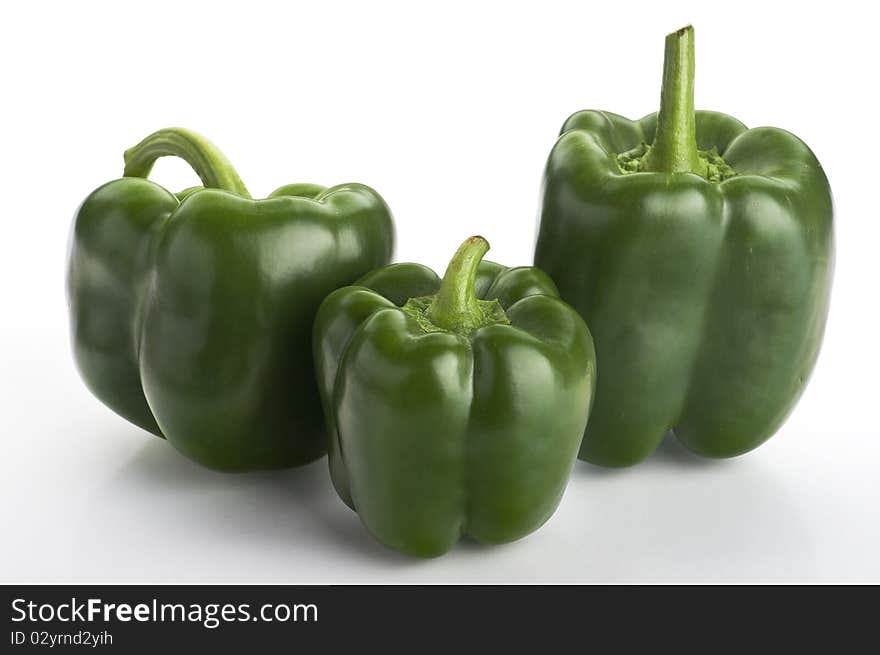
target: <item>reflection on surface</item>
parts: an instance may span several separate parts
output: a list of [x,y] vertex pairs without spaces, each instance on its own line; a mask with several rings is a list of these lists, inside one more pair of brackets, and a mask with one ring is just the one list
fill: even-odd
[[575,468],[570,493],[580,497],[581,508],[573,507],[569,497],[562,520],[571,521],[579,510],[589,527],[579,533],[590,556],[604,562],[597,574],[604,580],[704,582],[741,579],[744,568],[755,579],[783,580],[812,565],[815,554],[803,524],[797,500],[785,490],[784,477],[765,467],[756,455],[723,460],[706,459],[687,450],[669,434],[653,456],[640,465],[626,469],[603,469],[581,462]]
[[629,469],[603,469],[581,462],[576,465],[566,495],[556,515],[537,533],[510,545],[488,547],[464,541],[443,558],[425,561],[407,558],[378,545],[334,494],[324,458],[301,469],[233,475],[213,472],[190,462],[160,440],[126,434],[113,437],[131,445],[131,458],[104,479],[95,481],[69,536],[68,557],[77,564],[70,575],[77,580],[329,583],[364,582],[674,582],[799,580],[807,570],[818,571],[814,549],[802,519],[804,499],[787,492],[784,473],[755,454],[732,460],[707,460],[690,453],[669,438],[647,462]]
[[[329,550],[337,557],[405,563],[410,562],[377,544],[366,534],[356,516],[342,504],[331,487],[325,457],[299,469],[230,475],[208,470],[186,459],[164,442],[149,439],[132,458],[107,480],[83,517],[80,534],[82,546],[101,551],[108,558],[100,568],[102,575],[113,576],[114,559],[135,552],[154,560],[145,567],[167,572],[170,581],[181,566],[192,565],[204,581],[227,580],[229,576],[264,579],[260,573],[265,558],[302,559],[304,555],[326,557]],[[88,536],[97,524],[115,523],[97,531],[104,534],[104,544],[93,543]],[[118,561],[120,571],[130,571],[130,562]],[[294,577],[273,581],[294,583],[303,580]],[[184,556],[196,558],[188,562],[179,559]],[[170,558],[166,567],[161,564],[162,558]]]

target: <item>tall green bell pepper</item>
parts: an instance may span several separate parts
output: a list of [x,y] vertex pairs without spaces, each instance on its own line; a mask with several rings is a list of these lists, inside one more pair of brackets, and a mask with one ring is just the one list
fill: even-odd
[[564,298],[584,316],[595,338],[600,375],[595,402],[580,454],[583,459],[606,466],[629,466],[650,455],[670,429],[691,450],[710,457],[732,457],[757,447],[777,430],[798,399],[817,358],[828,311],[833,265],[832,199],[827,179],[816,157],[802,141],[786,131],[766,127],[749,129],[729,115],[693,109],[694,32],[689,26],[667,37],[660,111],[635,122],[605,111],[580,111],[567,120],[546,165],[535,264],[550,273]]
[[[82,377],[95,395],[118,414],[146,430],[166,438],[178,450],[203,465],[228,472],[301,465],[324,454],[326,440],[311,356],[311,326],[320,301],[330,292],[389,261],[394,243],[391,212],[376,192],[358,183],[326,188],[315,185],[287,185],[263,200],[253,200],[230,164],[206,139],[184,129],[159,130],[125,153],[124,178],[105,184],[87,197],[74,217],[69,258],[68,285],[73,351]],[[189,189],[178,197],[146,178],[157,158],[168,155],[180,156],[193,167],[207,188]]]
[[357,511],[366,528],[383,544],[416,556],[435,556],[446,552],[463,534],[485,543],[507,542],[534,531],[552,515],[561,497],[581,441],[595,380],[594,352],[591,336],[581,317],[559,299],[553,282],[540,270],[522,267],[509,269],[481,260],[489,245],[480,237],[471,237],[455,254],[441,282],[432,270],[416,264],[394,264],[369,274],[352,286],[335,291],[322,304],[313,327],[316,371],[328,424],[331,477],[340,497]]

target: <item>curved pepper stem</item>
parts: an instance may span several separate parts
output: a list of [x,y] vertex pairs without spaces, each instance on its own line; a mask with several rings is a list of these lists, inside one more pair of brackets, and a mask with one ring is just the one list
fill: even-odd
[[247,198],[251,197],[244,184],[231,164],[217,147],[205,138],[184,128],[165,128],[150,135],[124,153],[125,168],[123,175],[127,177],[147,177],[157,159],[164,156],[176,156],[182,158],[194,169],[206,188],[210,188],[224,190]]
[[475,291],[475,282],[479,264],[490,247],[486,239],[480,236],[472,236],[465,240],[453,256],[447,268],[438,291],[427,310],[428,317],[435,326],[451,331],[466,332],[484,323],[484,311],[477,299]]
[[654,142],[645,157],[641,170],[670,173],[691,172],[706,177],[708,172],[706,163],[699,155],[696,140],[694,101],[694,79],[695,63],[693,26],[688,25],[668,35],[665,42],[664,66],[660,105]]

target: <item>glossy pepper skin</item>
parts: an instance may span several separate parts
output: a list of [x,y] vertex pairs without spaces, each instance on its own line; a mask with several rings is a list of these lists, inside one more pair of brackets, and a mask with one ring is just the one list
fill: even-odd
[[829,183],[816,157],[802,141],[784,130],[766,127],[750,129],[726,114],[693,110],[693,30],[688,27],[667,37],[661,112],[636,121],[602,111],[581,111],[568,118],[546,164],[535,264],[550,273],[564,298],[586,318],[595,339],[599,377],[595,403],[579,456],[606,467],[636,464],[652,453],[670,429],[687,448],[708,457],[730,457],[752,450],[774,434],[794,406],[817,359],[826,321],[833,270],[833,210]]
[[[320,301],[329,293],[390,260],[393,244],[392,216],[384,201],[372,190],[360,184],[346,184],[327,189],[316,185],[287,185],[263,200],[252,200],[234,170],[212,144],[187,130],[170,129],[157,132],[126,153],[125,177],[105,184],[87,197],[74,217],[67,278],[73,350],[81,375],[92,392],[119,415],[168,441],[183,454],[210,468],[226,471],[281,468],[303,464],[324,454],[326,440],[311,355],[311,326]],[[180,155],[192,165],[206,186],[182,192],[183,200],[146,178],[157,156]]]
[[[553,282],[540,270],[524,267],[508,269],[480,259],[489,246],[481,237],[471,237],[457,253],[441,283],[434,271],[417,264],[394,264],[371,273],[352,286],[332,292],[322,304],[314,326],[316,370],[328,423],[330,472],[335,489],[379,541],[404,553],[424,557],[441,555],[465,535],[485,544],[515,540],[537,529],[552,515],[561,498],[584,432],[595,378],[595,359],[591,335],[579,315],[559,299]],[[459,319],[468,312],[476,320]]]

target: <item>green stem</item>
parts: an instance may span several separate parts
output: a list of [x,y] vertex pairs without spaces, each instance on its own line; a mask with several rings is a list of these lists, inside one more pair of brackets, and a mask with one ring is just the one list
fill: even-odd
[[689,25],[667,36],[665,42],[664,67],[660,107],[654,141],[644,160],[641,170],[670,173],[687,172],[707,176],[707,164],[699,156],[696,140],[694,101],[694,76],[695,64],[693,27]]
[[482,236],[472,236],[465,240],[452,258],[447,268],[438,292],[434,297],[427,311],[428,317],[433,324],[443,329],[454,331],[466,331],[483,323],[484,313],[478,302],[475,292],[475,282],[480,261],[489,249],[489,244]]
[[166,128],[151,134],[138,144],[125,151],[124,158],[125,164],[124,177],[147,177],[157,159],[164,156],[176,156],[182,158],[194,169],[206,188],[213,188],[227,191],[247,198],[251,197],[232,165],[217,147],[200,135],[182,128]]

